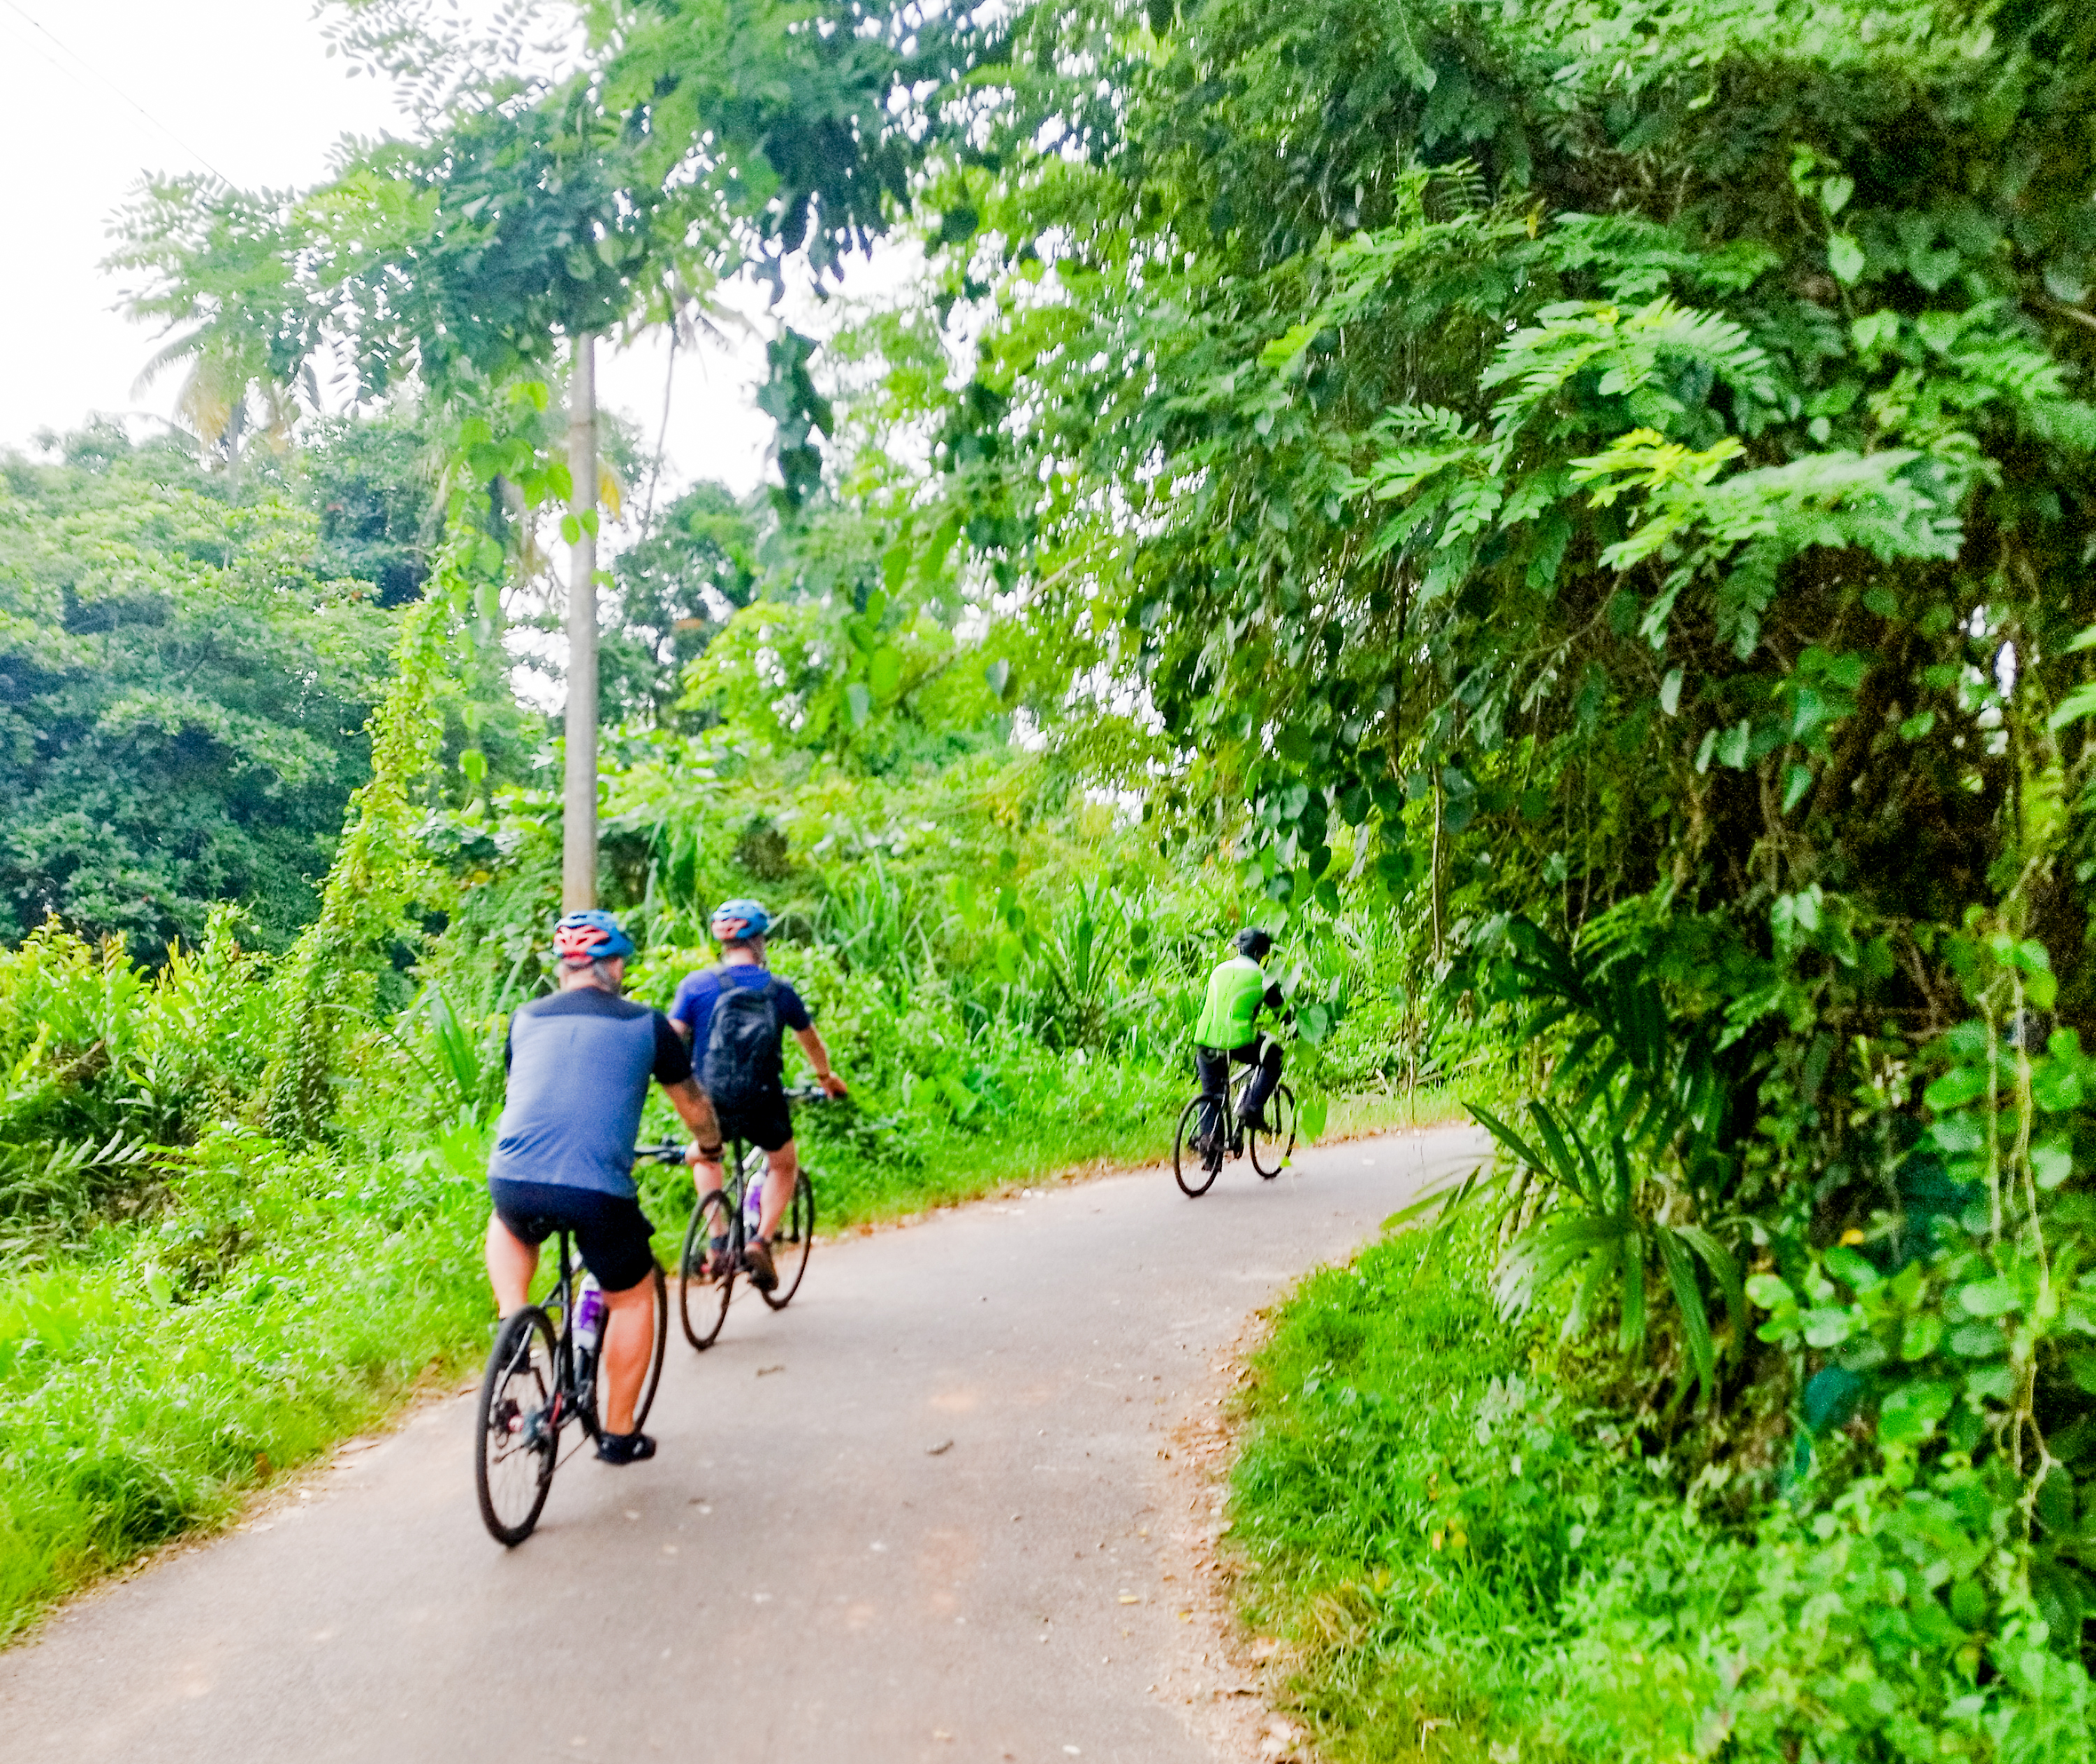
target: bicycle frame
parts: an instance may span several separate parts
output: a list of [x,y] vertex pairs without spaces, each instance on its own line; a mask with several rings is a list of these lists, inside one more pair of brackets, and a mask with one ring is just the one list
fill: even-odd
[[570,1233],[562,1229],[557,1234],[559,1263],[555,1284],[540,1306],[550,1315],[557,1312],[556,1401],[557,1411],[554,1424],[557,1433],[579,1417],[587,1432],[595,1434],[591,1399],[602,1348],[590,1352],[579,1348],[574,1334],[574,1299],[582,1265],[574,1250]]

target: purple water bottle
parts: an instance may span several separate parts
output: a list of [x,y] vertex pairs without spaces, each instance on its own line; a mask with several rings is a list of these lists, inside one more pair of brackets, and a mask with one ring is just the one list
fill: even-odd
[[760,1234],[763,1198],[764,1177],[762,1172],[749,1183],[745,1199],[744,1216],[745,1238],[752,1241]]
[[575,1346],[578,1355],[594,1354],[599,1346],[605,1304],[602,1291],[593,1277],[585,1276],[578,1295],[575,1312]]

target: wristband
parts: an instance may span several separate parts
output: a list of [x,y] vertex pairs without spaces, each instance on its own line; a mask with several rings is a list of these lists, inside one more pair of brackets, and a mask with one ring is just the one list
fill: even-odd
[[718,1142],[710,1146],[699,1146],[697,1149],[701,1158],[709,1163],[716,1164],[720,1163],[724,1149],[723,1145]]

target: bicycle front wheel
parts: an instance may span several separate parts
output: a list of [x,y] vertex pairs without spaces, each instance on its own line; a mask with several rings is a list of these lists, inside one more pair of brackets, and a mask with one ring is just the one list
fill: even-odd
[[1173,1171],[1177,1185],[1190,1199],[1203,1195],[1214,1182],[1219,1166],[1211,1167],[1210,1160],[1194,1147],[1193,1141],[1199,1133],[1204,1110],[1216,1106],[1213,1098],[1199,1095],[1186,1104],[1179,1119],[1173,1151]]
[[815,1221],[814,1195],[807,1176],[802,1172],[797,1177],[793,1199],[773,1238],[771,1249],[778,1285],[773,1291],[759,1293],[765,1303],[774,1311],[782,1310],[791,1301],[802,1278],[811,1250]]
[[531,1535],[547,1499],[556,1463],[561,1424],[557,1352],[550,1321],[543,1309],[530,1306],[511,1315],[499,1330],[485,1374],[477,1410],[475,1476],[480,1512],[491,1536],[512,1548]]
[[1296,1116],[1293,1094],[1286,1084],[1280,1084],[1268,1099],[1260,1120],[1250,1126],[1248,1133],[1250,1155],[1255,1168],[1262,1178],[1272,1181],[1286,1164],[1295,1144]]
[[[703,1196],[694,1207],[685,1235],[679,1274],[678,1291],[680,1320],[686,1338],[695,1349],[703,1351],[716,1341],[727,1314],[734,1277],[736,1250],[731,1238],[735,1203],[718,1189]],[[727,1254],[716,1260],[710,1251],[713,1220],[730,1240]]]

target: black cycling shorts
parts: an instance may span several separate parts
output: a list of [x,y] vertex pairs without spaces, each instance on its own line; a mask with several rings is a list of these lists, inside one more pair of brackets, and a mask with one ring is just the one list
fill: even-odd
[[765,1095],[741,1107],[717,1110],[723,1141],[740,1140],[752,1143],[768,1152],[775,1152],[793,1138],[789,1106],[782,1089]]
[[651,1226],[635,1199],[569,1185],[496,1179],[488,1183],[496,1215],[513,1236],[535,1247],[564,1227],[574,1237],[586,1268],[606,1292],[620,1293],[639,1285],[655,1269]]

